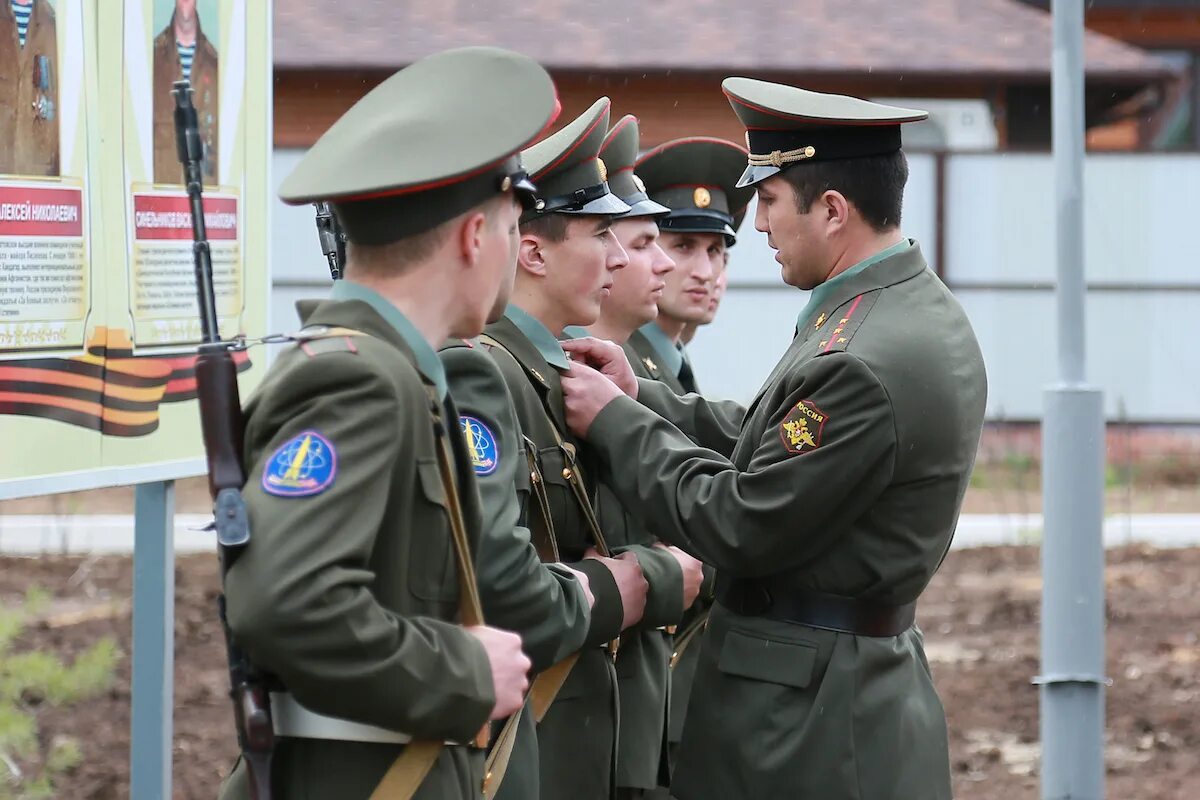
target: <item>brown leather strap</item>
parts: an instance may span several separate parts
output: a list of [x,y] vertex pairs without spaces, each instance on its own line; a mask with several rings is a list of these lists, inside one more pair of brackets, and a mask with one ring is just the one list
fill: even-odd
[[706,628],[710,612],[707,610],[696,616],[682,632],[677,635],[669,665],[673,669],[681,659],[688,647],[698,638],[700,633]]
[[483,797],[487,800],[492,800],[498,792],[509,764],[516,740],[521,716],[524,712],[525,704],[508,718],[495,738],[492,748],[485,761],[485,775],[482,788]]
[[580,656],[580,652],[575,652],[540,673],[535,680],[530,692],[529,700],[531,704],[535,722],[540,723],[546,714]]
[[532,541],[542,562],[556,562],[561,560],[555,536],[553,519],[546,487],[538,458],[536,444],[526,437],[524,439],[531,484],[531,492],[537,503],[538,513],[530,516],[529,525]]
[[438,758],[443,746],[442,742],[422,740],[412,742],[406,745],[403,751],[392,764],[371,795],[369,800],[411,800]]

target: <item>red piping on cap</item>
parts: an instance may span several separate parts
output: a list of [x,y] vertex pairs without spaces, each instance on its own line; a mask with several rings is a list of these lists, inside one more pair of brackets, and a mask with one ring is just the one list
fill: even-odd
[[[426,183],[354,195],[339,196],[327,198],[334,202],[351,202],[392,197],[449,186],[482,174],[507,160],[538,139],[550,128],[561,113],[562,106],[555,86],[554,106],[548,120],[536,134],[524,142],[511,153],[467,173]],[[297,205],[311,201],[305,200],[293,203]]]
[[[921,121],[925,117],[899,118],[886,121],[854,120],[833,120],[826,118],[786,114],[759,106],[736,96],[723,89],[723,93],[731,100],[746,107],[780,119],[816,122],[820,122],[832,126],[842,125],[851,126],[875,126],[896,125],[908,122]],[[777,130],[773,129],[753,127],[747,126],[747,130]]]
[[[589,128],[581,134],[568,150],[567,150],[555,161],[545,167],[536,174],[531,176],[535,181],[539,176],[544,175],[557,167],[579,148],[580,146],[603,120],[603,114],[601,113]],[[612,103],[609,103],[606,108],[610,107]]]
[[645,161],[654,156],[680,145],[699,142],[723,145],[735,150],[744,155],[748,153],[746,149],[735,143],[724,139],[713,137],[699,136],[697,137],[688,137],[667,142],[652,149],[635,162],[635,166],[639,166]]
[[602,152],[615,136],[623,129],[631,124],[637,123],[638,119],[632,115],[625,115],[613,128],[606,136],[601,146]]

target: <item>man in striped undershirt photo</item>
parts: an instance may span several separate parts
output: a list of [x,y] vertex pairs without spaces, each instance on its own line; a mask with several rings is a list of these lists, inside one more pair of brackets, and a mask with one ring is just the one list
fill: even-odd
[[173,9],[170,20],[154,40],[153,53],[153,179],[155,183],[178,184],[182,182],[182,170],[175,147],[173,82],[183,79],[191,82],[204,150],[202,176],[206,184],[218,185],[219,93],[219,62],[217,49],[203,31],[196,0],[155,0],[156,7],[162,5]]
[[59,152],[58,65],[57,30],[54,9],[46,0],[0,0],[0,174],[55,176],[60,174]]

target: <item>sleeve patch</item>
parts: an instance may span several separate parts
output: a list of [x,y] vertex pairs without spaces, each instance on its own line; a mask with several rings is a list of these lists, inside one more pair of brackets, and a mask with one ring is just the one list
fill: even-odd
[[337,457],[335,448],[329,440],[315,431],[310,430],[297,435],[280,446],[271,457],[263,471],[262,484],[263,490],[269,494],[284,497],[299,497],[319,494],[332,485],[337,473]]
[[498,441],[489,427],[477,418],[463,414],[460,418],[460,425],[469,451],[473,469],[477,476],[484,476],[492,474],[498,468],[499,460]]
[[786,450],[792,454],[802,454],[816,449],[820,446],[823,429],[828,416],[811,401],[802,399],[784,418],[780,430],[782,440]]

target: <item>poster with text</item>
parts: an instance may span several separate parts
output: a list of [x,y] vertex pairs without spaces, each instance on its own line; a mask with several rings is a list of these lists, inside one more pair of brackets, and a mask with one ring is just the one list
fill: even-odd
[[[175,146],[173,86],[189,80],[198,114],[203,152],[204,216],[211,248],[220,332],[224,338],[265,335],[269,280],[266,252],[270,105],[270,4],[237,0],[0,0],[0,359],[0,498],[197,475],[203,468],[194,366],[200,334],[193,254],[191,211]],[[237,353],[242,396],[250,395],[266,363],[257,350]]]

